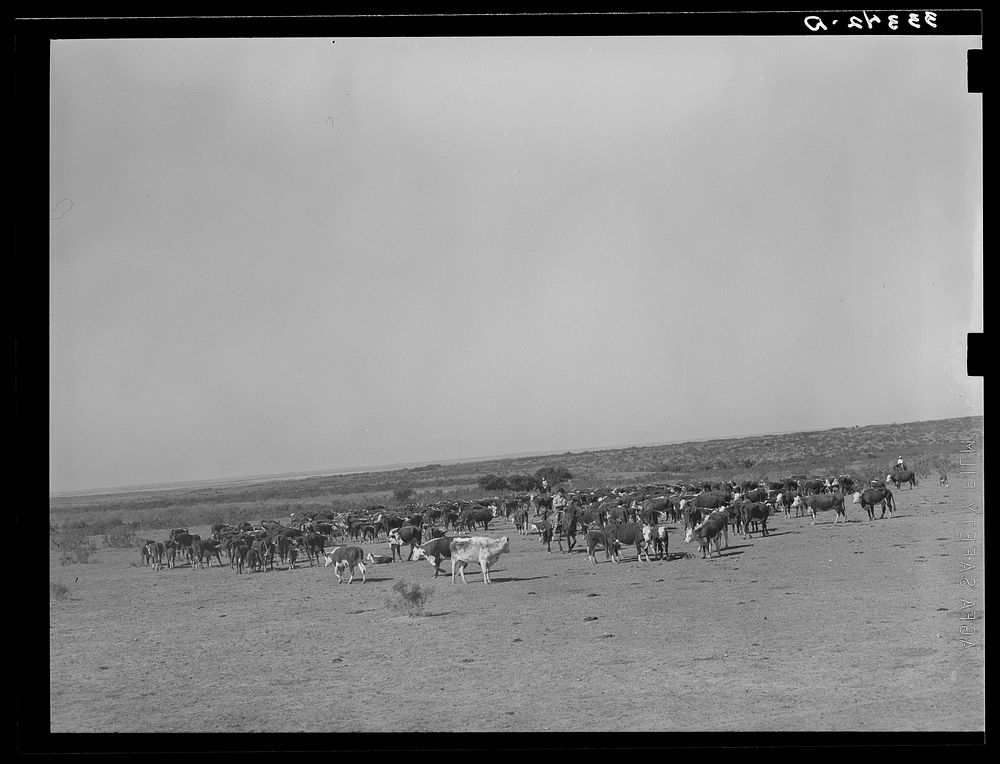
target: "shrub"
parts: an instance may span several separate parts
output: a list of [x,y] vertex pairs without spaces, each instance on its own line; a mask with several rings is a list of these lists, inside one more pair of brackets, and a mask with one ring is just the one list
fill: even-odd
[[52,581],[50,584],[50,599],[57,601],[62,601],[68,598],[69,592],[69,588],[64,583]]
[[399,579],[392,586],[393,595],[387,596],[385,600],[386,607],[390,610],[397,612],[404,612],[411,617],[418,615],[422,612],[429,598],[434,591],[432,587],[422,587],[417,583],[409,583]]
[[119,525],[110,529],[105,535],[105,542],[109,547],[120,548],[134,547],[136,539],[135,534],[130,526],[126,525]]

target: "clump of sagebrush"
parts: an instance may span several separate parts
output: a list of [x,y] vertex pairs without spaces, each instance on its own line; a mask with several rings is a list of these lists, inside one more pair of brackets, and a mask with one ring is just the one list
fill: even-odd
[[388,609],[398,612],[404,612],[411,617],[421,613],[434,590],[430,587],[422,587],[417,583],[409,583],[399,579],[393,584],[392,589],[393,595],[385,597],[385,604]]
[[64,583],[52,581],[54,582],[50,582],[50,599],[57,601],[62,601],[68,598],[69,592],[69,588]]

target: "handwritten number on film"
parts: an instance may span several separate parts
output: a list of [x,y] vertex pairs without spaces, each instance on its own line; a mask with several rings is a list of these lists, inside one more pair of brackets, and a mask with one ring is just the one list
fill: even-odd
[[[850,17],[847,28],[852,29],[871,30],[878,24],[882,24],[882,19],[873,13],[863,12],[861,17],[855,15]],[[811,14],[804,19],[805,26],[811,31],[827,31],[829,28],[822,18]],[[927,10],[923,15],[922,22],[928,27],[937,28],[937,13]],[[914,29],[921,29],[921,15],[917,13],[908,13],[906,23]],[[900,27],[900,14],[889,14],[886,18],[888,29],[895,31]],[[838,23],[838,19],[833,19],[830,23],[834,25]]]

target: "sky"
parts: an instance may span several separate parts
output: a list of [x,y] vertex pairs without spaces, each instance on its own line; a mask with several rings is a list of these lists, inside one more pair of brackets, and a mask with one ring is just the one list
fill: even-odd
[[984,414],[982,380],[965,376],[965,333],[982,330],[982,100],[966,91],[966,54],[982,37],[431,37],[53,40],[50,63],[49,386],[49,476],[51,492],[611,447]]

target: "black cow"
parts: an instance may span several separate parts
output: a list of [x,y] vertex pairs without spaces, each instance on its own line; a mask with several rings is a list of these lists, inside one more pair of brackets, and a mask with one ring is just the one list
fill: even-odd
[[193,565],[201,568],[205,567],[206,559],[210,568],[211,562],[212,557],[216,558],[220,568],[222,565],[220,551],[222,542],[212,539],[206,540],[198,540],[193,544],[194,561]]
[[892,519],[893,513],[895,508],[893,495],[890,489],[884,488],[869,489],[863,492],[855,492],[853,499],[853,503],[861,503],[863,509],[868,513],[870,523],[874,520],[874,506],[880,502],[882,506],[882,511],[881,518],[884,518],[888,506],[890,519]]
[[760,522],[762,536],[768,536],[767,522],[770,512],[770,508],[767,504],[759,502],[744,501],[740,507],[740,520],[743,530],[743,538],[749,538],[752,532],[751,525]]
[[470,508],[462,511],[459,518],[458,526],[471,531],[475,530],[477,524],[481,524],[484,531],[488,532],[489,523],[494,519],[493,511],[482,508]]
[[317,564],[321,563],[319,558],[325,554],[325,544],[328,540],[327,537],[317,532],[308,532],[303,539],[303,546],[309,558],[310,567],[312,567],[314,558]]
[[424,543],[415,550],[414,560],[418,560],[425,559],[429,560],[435,569],[434,577],[437,578],[440,572],[439,564],[444,559],[450,559],[451,555],[450,546],[451,539],[446,537],[439,537]]
[[400,549],[403,545],[409,545],[410,549],[408,554],[407,561],[412,559],[415,547],[421,543],[422,539],[422,528],[414,526],[405,525],[389,532],[389,543],[393,560],[398,554],[400,561],[403,561]]

